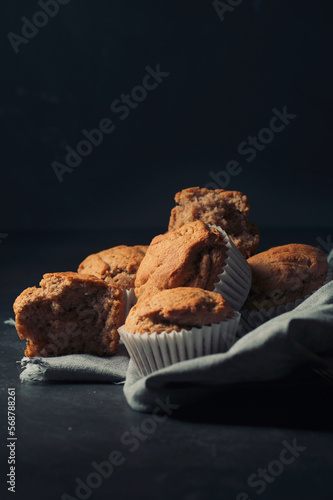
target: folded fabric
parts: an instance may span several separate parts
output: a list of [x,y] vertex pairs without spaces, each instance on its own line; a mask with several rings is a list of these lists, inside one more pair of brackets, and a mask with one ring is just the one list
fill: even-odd
[[117,354],[112,357],[106,358],[85,354],[68,355],[51,358],[44,358],[38,357],[32,358],[24,357],[21,362],[22,371],[20,375],[21,382],[26,383],[36,383],[50,381],[82,381],[120,383],[124,382],[129,362],[129,356],[124,345],[120,344]]
[[141,379],[130,362],[124,387],[124,394],[130,406],[137,411],[152,412],[157,405],[156,399],[168,400],[175,405],[187,405],[202,397],[207,388],[220,387],[239,383],[260,382],[278,379],[287,375],[296,367],[308,362],[314,367],[327,368],[327,362],[319,355],[333,349],[333,281],[320,289],[292,311],[277,317],[260,326],[237,341],[226,353],[216,354],[178,363],[158,371]]

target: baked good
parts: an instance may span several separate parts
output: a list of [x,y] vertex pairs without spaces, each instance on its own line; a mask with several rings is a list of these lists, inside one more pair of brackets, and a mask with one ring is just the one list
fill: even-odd
[[240,313],[234,311],[228,303],[220,294],[194,287],[181,287],[159,291],[153,295],[142,297],[130,311],[124,326],[119,328],[120,335],[130,355],[135,368],[140,376],[145,376],[159,369],[170,366],[171,364],[219,352],[224,352],[231,347],[235,341],[240,317]]
[[90,274],[105,280],[106,278],[109,283],[113,283],[119,286],[120,288],[128,290],[134,287],[135,276],[139,266],[145,254],[148,247],[143,245],[130,246],[120,245],[88,256],[79,266],[78,271],[79,274]]
[[214,290],[214,284],[219,281],[218,274],[221,273],[226,260],[227,250],[223,235],[216,228],[212,228],[200,221],[194,221],[177,229],[155,237],[150,244],[137,272],[135,283],[135,292],[138,298],[145,293],[150,294],[159,290],[181,287],[196,287],[208,290]]
[[187,287],[180,287],[160,291],[139,301],[130,311],[125,323],[125,328],[128,332],[144,334],[160,333],[164,331],[169,332],[184,329],[190,329],[224,321],[233,317],[234,311],[224,298],[220,294],[199,288]]
[[118,328],[124,323],[124,308],[123,293],[117,286],[108,284],[94,276],[86,275],[70,272],[58,272],[44,275],[40,283],[40,288],[32,287],[25,290],[17,297],[13,306],[16,317],[16,329],[20,338],[27,340],[27,348],[25,354],[30,357],[39,356],[46,357],[80,353],[110,356],[117,352],[119,340]]
[[327,259],[325,253],[321,250],[310,245],[298,244],[289,244],[287,245],[275,247],[251,257],[248,261],[252,271],[252,283],[249,295],[244,305],[244,309],[253,310],[276,308],[281,305],[285,305],[289,303],[293,303],[298,299],[302,299],[311,294],[323,285],[327,275],[328,267]]
[[255,252],[259,243],[259,229],[255,224],[249,221],[248,216],[250,205],[248,198],[242,193],[237,191],[227,191],[222,189],[210,190],[206,188],[192,187],[178,192],[175,196],[175,200],[178,205],[172,209],[169,224],[169,230],[179,229],[183,225],[196,220],[200,220],[206,224],[211,224],[216,225],[225,230],[235,245],[245,258],[252,256]]

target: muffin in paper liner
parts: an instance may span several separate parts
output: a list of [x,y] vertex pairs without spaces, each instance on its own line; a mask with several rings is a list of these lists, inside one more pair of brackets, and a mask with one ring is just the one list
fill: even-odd
[[[239,325],[237,335],[237,339],[243,336],[264,323],[275,317],[290,311],[294,309],[312,294],[306,296],[302,299],[298,299],[294,302],[290,302],[284,305],[280,305],[275,308],[271,308],[267,310],[263,308],[259,310],[253,309],[251,310],[245,309],[241,311],[241,317]],[[322,285],[323,286],[332,281],[333,277],[333,268],[329,266],[327,273],[326,279]],[[314,293],[318,290],[316,290],[312,293]]]
[[135,289],[133,288],[129,289],[122,289],[123,293],[123,297],[125,302],[125,320],[131,308],[136,304],[137,300],[137,298],[135,294]]
[[233,243],[226,232],[218,226],[209,224],[209,227],[215,228],[223,235],[227,250],[227,256],[224,268],[222,273],[218,275],[219,281],[215,283],[215,287],[213,291],[220,294],[224,297],[234,310],[239,311],[246,300],[250,289],[252,276],[251,269],[246,260]]
[[144,334],[127,332],[123,326],[118,329],[119,334],[129,353],[140,376],[145,376],[153,372],[181,361],[192,359],[202,356],[226,351],[236,342],[236,334],[240,318],[240,312],[235,312],[233,317],[229,320],[188,330],[183,329],[179,332],[174,330],[170,333],[164,332],[158,334],[155,332],[151,334],[145,333]]

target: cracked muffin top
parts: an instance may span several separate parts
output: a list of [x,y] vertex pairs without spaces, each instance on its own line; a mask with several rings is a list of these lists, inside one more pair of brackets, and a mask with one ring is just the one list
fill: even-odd
[[290,302],[294,302],[298,299],[303,299],[318,289],[325,281],[328,269],[327,259],[325,253],[321,250],[309,245],[299,244],[289,244],[283,246],[275,247],[251,257],[248,261],[252,271],[252,283],[249,295],[243,307],[245,309],[266,309],[275,308],[280,305],[284,305]]
[[79,266],[78,271],[79,274],[90,274],[105,280],[110,283],[114,283],[123,289],[128,289],[133,288],[137,270],[147,250],[148,246],[140,245],[132,246],[120,245],[88,256]]
[[213,291],[214,284],[219,281],[218,275],[223,271],[227,254],[227,250],[223,235],[215,228],[210,227],[199,220],[185,225],[178,229],[155,237],[150,244],[138,270],[135,282],[135,292],[137,297],[160,290],[179,287],[195,287]]
[[234,313],[232,308],[220,294],[198,288],[188,287],[181,287],[160,291],[153,295],[141,299],[130,311],[125,323],[125,330],[130,333],[151,334],[155,332],[158,333],[165,331],[169,333],[174,330],[179,331],[183,329],[192,329],[192,328],[228,320],[233,317]]
[[259,229],[255,224],[249,221],[248,216],[250,208],[250,203],[247,197],[243,193],[236,191],[227,191],[222,189],[210,190],[205,188],[193,187],[178,192],[175,196],[175,200],[178,205],[172,209],[169,224],[169,230],[179,229],[183,225],[196,220],[200,220],[207,224],[215,224],[225,230],[235,245],[245,258],[248,258],[254,254],[259,242]]

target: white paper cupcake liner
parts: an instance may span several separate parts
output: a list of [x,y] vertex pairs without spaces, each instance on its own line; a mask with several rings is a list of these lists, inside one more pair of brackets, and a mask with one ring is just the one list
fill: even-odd
[[119,334],[129,353],[140,376],[145,376],[153,372],[178,362],[195,358],[206,355],[227,351],[236,342],[236,334],[240,318],[240,313],[236,312],[232,318],[223,322],[189,330],[173,331],[169,333],[165,332],[148,334],[132,333],[127,332],[123,326],[118,329]]
[[137,300],[137,298],[135,294],[135,290],[136,289],[132,288],[128,290],[127,289],[123,289],[124,298],[125,304],[125,318],[126,318],[131,308],[136,304]]
[[[259,310],[249,310],[245,309],[241,311],[241,318],[237,334],[238,338],[242,336],[266,322],[275,317],[290,311],[297,307],[299,305],[312,294],[306,296],[302,299],[298,299],[294,302],[290,302],[285,305],[280,305],[276,308],[270,308],[268,311],[263,308]],[[332,281],[333,277],[333,268],[329,267],[326,278],[322,286],[326,285],[328,282]]]
[[246,300],[250,289],[252,276],[251,269],[247,261],[233,243],[227,233],[217,225],[208,225],[211,227],[215,228],[224,236],[224,240],[227,248],[227,254],[226,263],[221,274],[218,275],[219,281],[215,285],[214,291],[220,294],[224,297],[234,310],[239,311]]

